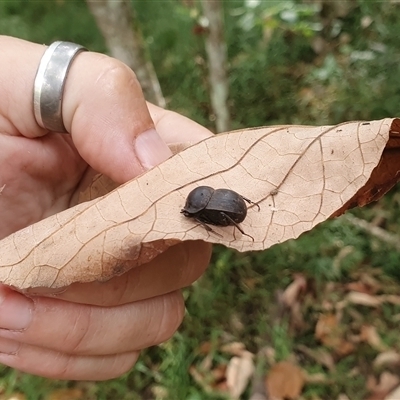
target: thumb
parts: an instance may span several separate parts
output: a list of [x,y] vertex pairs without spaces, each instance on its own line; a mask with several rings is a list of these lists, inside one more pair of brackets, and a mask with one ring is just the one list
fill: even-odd
[[70,69],[65,86],[63,100],[63,119],[66,129],[71,133],[73,141],[82,158],[93,168],[119,183],[125,182],[153,167],[171,156],[171,152],[156,131],[148,110],[140,85],[133,71],[120,61],[101,54],[90,52],[84,52],[79,54],[73,62]]

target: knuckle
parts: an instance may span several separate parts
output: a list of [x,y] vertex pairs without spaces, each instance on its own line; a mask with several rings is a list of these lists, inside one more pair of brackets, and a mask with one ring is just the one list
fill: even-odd
[[47,365],[45,374],[43,373],[47,378],[54,379],[58,379],[62,380],[71,379],[71,373],[74,368],[75,358],[71,355],[66,354],[62,353],[56,353],[51,363],[51,367]]
[[174,334],[180,325],[183,319],[184,315],[184,304],[182,295],[179,291],[163,296],[162,302],[163,300],[163,307],[161,313],[162,316],[158,325],[154,339],[152,340],[153,344],[159,344],[171,338]]
[[70,353],[73,354],[82,353],[87,351],[87,339],[88,335],[91,325],[92,316],[91,307],[82,307],[76,315],[75,315],[73,324],[71,324],[71,328],[66,332],[65,342],[68,347]]
[[101,68],[97,82],[98,83],[97,87],[99,88],[108,95],[113,95],[116,91],[127,90],[128,88],[130,91],[133,85],[136,88],[140,88],[140,85],[135,74],[133,70],[129,68],[126,64],[116,59],[109,57],[104,57],[103,59]]
[[182,269],[182,287],[187,286],[191,284],[199,278],[204,272],[209,264],[211,257],[212,249],[212,245],[208,243],[201,241],[192,241],[184,244],[187,254],[186,263]]
[[62,354],[64,355],[60,356],[60,361],[58,379],[63,379],[61,380],[69,379],[71,372],[75,369],[74,367],[74,363],[75,359],[73,356],[66,354]]
[[112,357],[112,360],[108,360],[105,364],[106,364],[107,376],[106,374],[101,380],[105,380],[117,378],[122,375],[130,371],[136,363],[140,353],[138,352],[131,352],[129,353],[118,354]]

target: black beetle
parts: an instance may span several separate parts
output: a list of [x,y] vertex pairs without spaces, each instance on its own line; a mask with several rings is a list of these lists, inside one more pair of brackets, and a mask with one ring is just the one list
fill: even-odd
[[231,190],[227,189],[214,189],[208,186],[199,186],[190,192],[186,199],[186,203],[181,213],[186,217],[195,219],[209,231],[213,231],[207,224],[218,226],[235,226],[242,234],[254,239],[253,237],[245,233],[239,225],[247,216],[247,207],[244,201],[257,206],[260,211],[259,205]]

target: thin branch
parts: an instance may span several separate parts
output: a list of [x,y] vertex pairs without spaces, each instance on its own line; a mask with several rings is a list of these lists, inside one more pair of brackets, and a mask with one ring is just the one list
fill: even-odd
[[390,233],[385,230],[366,221],[362,219],[356,217],[351,214],[345,214],[342,218],[352,225],[360,229],[377,238],[383,242],[393,247],[400,252],[400,237],[396,235]]

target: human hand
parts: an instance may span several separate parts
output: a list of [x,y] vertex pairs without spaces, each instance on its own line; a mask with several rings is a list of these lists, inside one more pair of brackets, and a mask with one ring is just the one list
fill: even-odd
[[[164,143],[198,141],[211,134],[206,129],[182,116],[145,103],[140,87],[132,71],[120,62],[100,54],[88,52],[82,53],[73,61],[66,83],[63,99],[63,121],[70,134],[49,133],[38,125],[33,114],[32,92],[35,74],[45,47],[13,38],[0,36],[2,59],[0,67],[0,216],[0,238],[76,204],[79,192],[90,182],[94,174],[100,172],[121,183],[133,178],[170,156],[170,151]],[[55,294],[45,288],[27,296],[0,285],[0,362],[26,372],[57,379],[102,380],[118,376],[131,368],[138,356],[139,350],[166,340],[175,332],[183,317],[183,301],[179,289],[189,285],[201,275],[209,262],[210,246],[200,241],[183,243],[170,248],[151,262],[105,283],[74,284]]]

